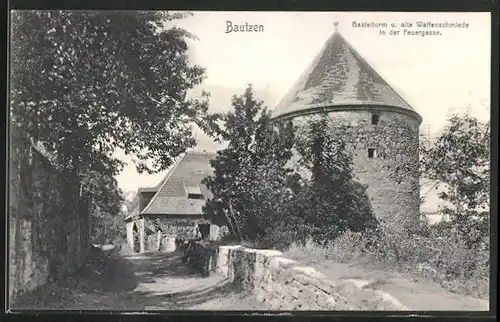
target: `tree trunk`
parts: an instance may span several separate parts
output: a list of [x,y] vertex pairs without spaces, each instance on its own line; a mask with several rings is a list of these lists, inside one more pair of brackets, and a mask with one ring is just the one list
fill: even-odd
[[229,207],[231,218],[232,219],[233,219],[234,224],[237,235],[238,242],[241,243],[242,239],[241,232],[239,228],[239,226],[235,216],[234,215],[234,209],[233,209],[231,201],[229,201]]
[[223,213],[225,217],[226,221],[228,225],[228,228],[231,234],[237,239],[238,239],[238,235],[234,227],[234,224],[230,217],[227,213],[225,209],[223,209]]

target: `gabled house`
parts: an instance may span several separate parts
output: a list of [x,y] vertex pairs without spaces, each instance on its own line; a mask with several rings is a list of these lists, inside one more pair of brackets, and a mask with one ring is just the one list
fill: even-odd
[[156,251],[170,247],[164,239],[174,237],[189,238],[198,224],[208,223],[202,217],[202,208],[211,194],[206,186],[202,184],[202,180],[213,173],[210,161],[215,158],[215,154],[206,152],[187,152],[171,167],[164,178],[156,187],[138,188],[139,204],[126,218],[127,238],[129,246],[137,252]]

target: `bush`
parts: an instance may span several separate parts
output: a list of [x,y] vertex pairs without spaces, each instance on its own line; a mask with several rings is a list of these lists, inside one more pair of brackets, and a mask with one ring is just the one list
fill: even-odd
[[233,239],[234,239],[229,230],[227,226],[221,226],[218,231],[216,239],[220,241],[229,241]]
[[297,192],[294,196],[294,201],[287,203],[292,206],[289,212],[295,213],[297,217],[303,218],[306,224],[314,229],[310,236],[317,242],[325,243],[335,239],[347,230],[357,232],[372,230],[378,225],[378,221],[375,217],[370,201],[366,192],[367,187],[356,181],[353,172],[353,164],[352,155],[347,148],[348,144],[340,136],[336,135],[338,124],[332,124],[328,118],[322,118],[310,121],[297,137],[297,143],[295,147],[298,152],[297,173],[307,173],[311,176],[301,178],[302,184],[296,188]]
[[347,231],[326,247],[329,248],[328,257],[336,260],[340,262],[350,262],[353,260],[358,261],[365,257],[367,251],[365,246],[366,242],[362,233],[356,232]]
[[373,233],[364,233],[347,231],[333,241],[322,247],[310,239],[304,243],[297,242],[292,244],[287,250],[287,254],[296,260],[303,260],[314,263],[330,259],[342,263],[359,263],[369,267],[375,267],[392,268],[418,276],[430,279],[441,284],[444,288],[452,292],[484,298],[489,298],[489,236],[484,236],[479,247],[467,248],[467,236],[463,236],[458,229],[454,227],[445,230],[441,227],[423,227],[423,235],[409,232],[394,226],[381,226]]
[[305,242],[295,242],[291,243],[290,247],[286,251],[287,255],[292,258],[299,261],[305,261],[314,263],[319,262],[325,259],[329,258],[330,253],[328,247],[322,247],[317,244],[312,238],[308,238]]
[[258,243],[259,247],[283,250],[287,249],[291,245],[303,244],[310,240],[310,236],[314,233],[314,228],[306,224],[298,218],[291,218],[288,220],[279,222],[274,225],[269,227],[264,235],[260,236]]

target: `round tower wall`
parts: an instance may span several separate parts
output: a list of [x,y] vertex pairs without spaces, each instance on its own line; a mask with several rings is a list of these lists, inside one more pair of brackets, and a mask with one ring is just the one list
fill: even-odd
[[[419,175],[418,171],[419,155],[418,151],[419,137],[419,121],[412,116],[402,113],[372,109],[344,111],[333,111],[328,113],[329,120],[331,120],[332,135],[343,137],[349,148],[353,159],[353,175],[355,180],[367,187],[366,191],[376,216],[381,222],[395,223],[402,227],[412,227],[419,219]],[[293,123],[300,129],[311,120],[320,118],[317,114],[293,117]],[[372,115],[378,116],[377,124],[372,124]]]

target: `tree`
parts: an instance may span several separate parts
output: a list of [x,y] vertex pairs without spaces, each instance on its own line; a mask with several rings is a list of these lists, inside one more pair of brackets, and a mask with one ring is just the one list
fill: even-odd
[[139,204],[139,195],[138,193],[134,191],[131,191],[125,194],[125,198],[123,204],[123,205],[126,209],[127,214],[134,210]]
[[454,115],[449,118],[447,126],[435,144],[424,151],[422,158],[422,167],[424,175],[428,178],[437,182],[445,184],[446,189],[438,195],[442,200],[449,203],[442,208],[443,214],[449,215],[453,226],[457,227],[467,239],[470,247],[477,244],[484,236],[488,235],[489,223],[490,167],[490,122],[481,122],[476,118],[467,114],[463,115]]
[[[98,219],[106,201],[115,206],[118,192],[110,184],[111,178],[120,172],[124,164],[113,155],[117,149],[122,149],[133,159],[138,171],[157,172],[166,169],[177,156],[196,144],[191,128],[194,123],[208,131],[216,117],[208,114],[208,94],[204,93],[201,100],[187,98],[188,91],[204,80],[204,69],[188,61],[186,40],[195,37],[181,28],[166,28],[164,24],[186,17],[186,13],[118,11],[16,11],[12,13],[10,95],[11,122],[17,125],[35,141],[42,144],[48,152],[55,156],[55,165],[68,177],[68,187],[79,187],[88,193],[93,212]],[[95,187],[98,180],[110,190],[88,188],[84,185]],[[115,208],[107,210],[106,216],[116,212]]]
[[297,149],[300,159],[299,164],[311,174],[310,179],[306,180],[296,200],[294,207],[301,213],[300,217],[304,218],[306,223],[314,227],[313,237],[317,242],[331,241],[347,230],[358,232],[377,227],[377,221],[372,211],[370,202],[365,192],[366,188],[353,180],[352,171],[352,159],[342,138],[331,133],[331,124],[325,116],[317,120],[313,120],[306,126],[302,136],[297,141]]
[[77,171],[82,177],[90,170],[100,171],[103,167],[114,176],[121,168],[123,163],[112,156],[118,147],[132,156],[139,171],[156,172],[166,169],[178,155],[196,143],[190,128],[193,123],[207,130],[213,117],[207,114],[207,93],[203,100],[187,99],[187,91],[201,83],[204,77],[204,69],[188,62],[186,39],[194,37],[186,31],[178,28],[163,28],[164,23],[183,18],[187,15],[164,12],[110,11],[106,12],[88,11],[14,11],[12,17],[10,96],[12,122],[19,125],[36,141],[43,143],[47,150],[57,155],[61,167]]
[[288,171],[285,166],[291,155],[291,149],[293,145],[293,128],[286,124],[272,124],[269,114],[261,102],[255,100],[250,84],[242,96],[234,96],[232,103],[234,110],[228,113],[222,118],[224,128],[218,133],[220,138],[228,143],[227,148],[218,152],[216,158],[212,163],[214,170],[214,175],[205,179],[205,183],[213,194],[213,198],[209,200],[204,208],[204,213],[207,218],[218,224],[228,225],[233,235],[242,237],[254,241],[269,233],[269,229],[276,221],[283,205],[290,196],[286,183]]
[[82,185],[84,194],[101,197],[92,198],[90,207],[90,211],[92,216],[91,231],[91,239],[96,243],[104,244],[110,242],[119,235],[122,230],[124,217],[122,213],[122,206],[124,201],[122,191],[118,188],[116,179],[112,176],[106,176],[93,170],[85,179]]

